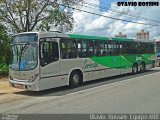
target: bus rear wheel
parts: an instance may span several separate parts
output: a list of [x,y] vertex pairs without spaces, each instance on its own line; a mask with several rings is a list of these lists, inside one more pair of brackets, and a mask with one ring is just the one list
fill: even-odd
[[145,63],[141,63],[141,65],[140,72],[144,72],[145,70]]
[[80,85],[81,79],[80,73],[76,71],[75,71],[71,73],[69,80],[69,86],[70,88],[74,88]]
[[137,74],[138,70],[138,66],[135,62],[135,64],[133,64],[132,69],[132,74]]

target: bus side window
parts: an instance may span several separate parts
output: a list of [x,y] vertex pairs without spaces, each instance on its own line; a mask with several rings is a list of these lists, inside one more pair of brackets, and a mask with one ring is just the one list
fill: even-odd
[[155,44],[149,43],[148,44],[149,48],[148,46],[148,52],[149,54],[153,54],[155,50],[154,45]]
[[108,47],[109,55],[114,56],[119,55],[120,51],[119,50],[119,43],[115,41],[109,41],[108,43]]
[[106,41],[104,44],[104,51],[102,53],[103,56],[107,56],[108,54],[108,43]]
[[58,44],[57,42],[45,41],[44,41],[40,43],[40,58],[41,66],[44,66],[53,62],[57,61],[59,59]]
[[82,41],[78,41],[77,45],[78,43],[78,54],[79,58],[85,58],[86,56],[86,50],[82,45]]
[[130,54],[138,54],[138,44],[135,42],[130,42]]
[[60,47],[61,45],[61,58],[64,59],[68,59],[77,58],[77,44],[75,40],[71,40],[67,39],[69,40],[65,39],[67,40],[61,40],[60,45],[61,43]]
[[140,43],[140,48],[141,54],[146,54],[146,52],[147,52],[145,43],[141,42]]
[[105,56],[106,55],[105,46],[104,42],[102,41],[95,41],[94,48],[95,53],[94,51],[95,55],[96,56]]
[[66,42],[61,40],[60,46],[61,56],[62,59],[66,59],[67,57],[67,43]]
[[123,42],[121,42],[122,49],[121,47],[122,51],[122,54],[129,54],[130,50],[129,47],[129,43],[125,41]]
[[85,41],[87,42],[86,51],[86,57],[93,57],[94,55],[94,42],[92,41]]
[[[80,59],[81,58],[92,57],[94,55],[94,51],[93,47],[94,47],[93,41],[81,40],[83,41],[79,41],[78,43],[80,47],[79,50],[78,48],[79,54]],[[80,45],[81,45],[82,46],[80,46]]]

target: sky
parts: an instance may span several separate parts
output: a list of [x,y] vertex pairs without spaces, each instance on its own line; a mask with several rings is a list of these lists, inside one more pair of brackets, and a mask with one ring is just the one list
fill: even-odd
[[[118,6],[117,3],[119,1],[119,2],[124,1],[130,2],[131,0],[85,0],[84,5],[78,9],[81,9],[90,12],[102,15],[102,16],[94,15],[96,14],[91,14],[84,12],[76,10],[74,11],[73,16],[75,22],[74,23],[74,27],[72,32],[76,34],[86,34],[91,35],[108,36],[113,37],[121,32],[124,34],[126,34],[128,38],[134,38],[136,37],[136,33],[144,29],[144,31],[149,32],[150,34],[150,39],[159,39],[160,41],[160,13],[159,15],[160,9],[160,5],[158,6]],[[141,23],[154,25],[154,26],[139,24],[137,24],[120,20],[111,19],[103,16],[106,16],[107,16],[125,20]],[[160,0],[132,0],[132,3],[133,1],[140,2],[147,1],[156,2],[160,2]]]

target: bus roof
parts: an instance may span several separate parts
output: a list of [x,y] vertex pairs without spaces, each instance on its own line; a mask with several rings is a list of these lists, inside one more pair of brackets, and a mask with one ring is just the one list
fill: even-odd
[[22,33],[18,33],[14,35],[13,36],[26,34],[34,33],[38,34],[40,32],[20,32]]
[[33,33],[38,34],[40,38],[49,37],[67,37],[69,36],[61,32],[57,31],[52,31],[50,32],[24,32],[16,34],[13,36],[19,35],[28,34],[32,34]]
[[68,34],[70,38],[83,39],[89,39],[94,40],[92,39],[99,40],[110,40],[112,38],[100,36],[91,36],[87,35],[73,34]]
[[71,38],[78,39],[82,39],[95,40],[110,40],[123,41],[134,41],[134,39],[125,38],[113,37],[97,36],[86,35],[74,34],[69,34],[67,35]]
[[145,41],[133,39],[128,38],[114,37],[100,36],[85,35],[79,34],[65,34],[61,32],[57,31],[52,31],[50,32],[24,32],[16,34],[16,35],[27,34],[34,33],[38,34],[40,38],[49,37],[55,37],[62,38],[66,38],[70,37],[68,38],[79,39],[94,40],[106,40],[121,41],[130,41],[145,42],[154,42],[149,40],[147,41],[146,39]]

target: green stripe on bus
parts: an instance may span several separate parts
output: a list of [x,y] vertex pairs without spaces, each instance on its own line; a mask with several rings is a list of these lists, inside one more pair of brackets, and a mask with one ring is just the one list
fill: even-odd
[[[95,57],[91,57],[90,59],[99,64],[106,67],[113,68],[119,68],[124,69],[131,68],[134,62],[137,62],[139,64],[143,61],[147,64],[151,64],[153,59],[154,59],[155,55],[153,54],[140,54],[138,55],[131,55],[115,56],[109,56]],[[142,58],[141,60],[137,60],[137,57],[141,57]]]
[[84,39],[97,40],[110,40],[110,38],[109,37],[95,36],[84,35],[74,34],[68,34],[70,38],[80,39]]
[[110,37],[98,36],[93,36],[85,35],[73,34],[69,34],[67,35],[71,38],[78,39],[82,39],[95,40],[109,40],[122,41],[134,41],[134,39],[124,38],[115,37],[114,39],[114,37]]

